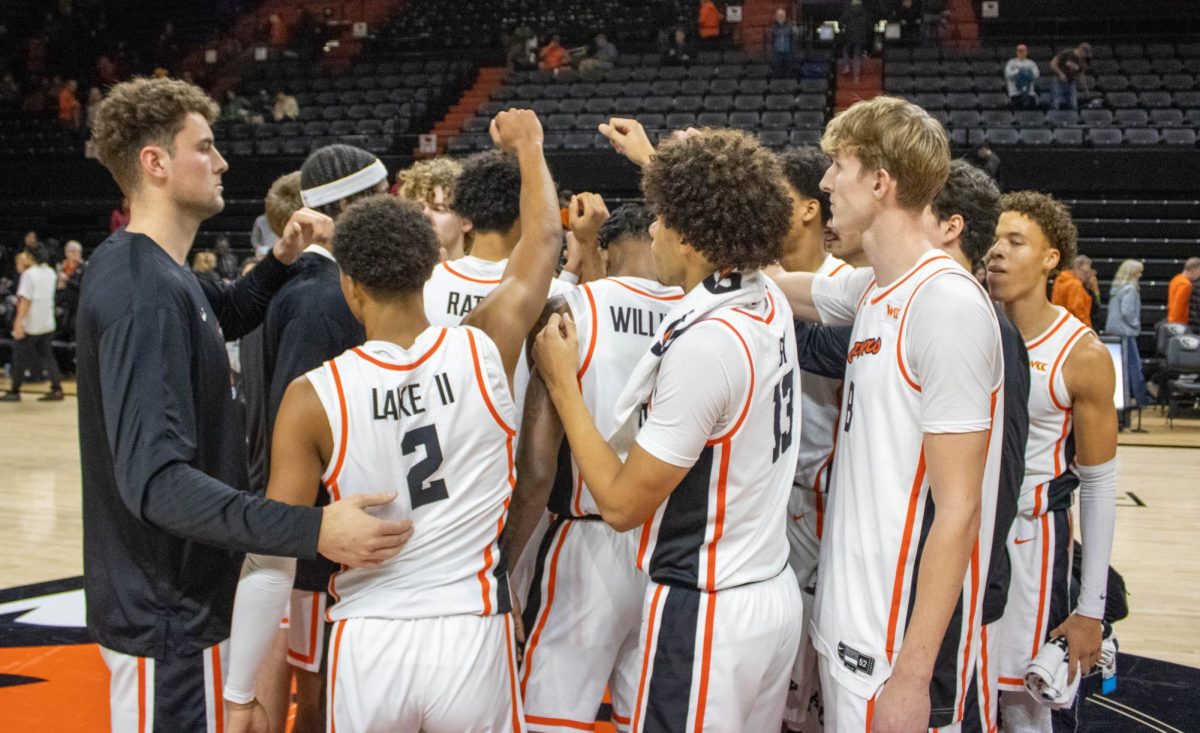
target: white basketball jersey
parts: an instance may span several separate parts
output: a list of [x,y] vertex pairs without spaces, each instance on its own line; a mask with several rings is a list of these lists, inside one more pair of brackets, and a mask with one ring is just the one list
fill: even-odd
[[[663,285],[655,281],[632,277],[612,277],[575,287],[564,297],[576,324],[580,355],[579,379],[583,397],[601,435],[610,435],[617,427],[613,409],[636,364],[652,343],[655,332],[673,305],[683,297],[682,289]],[[560,453],[559,468],[549,502],[549,511],[564,516],[598,515],[599,511],[586,486],[564,440]],[[630,445],[613,446],[623,461],[627,457]]]
[[510,599],[504,560],[498,548],[514,483],[514,410],[499,353],[491,339],[479,329],[429,327],[408,350],[390,342],[370,341],[345,353],[306,375],[320,399],[332,429],[333,453],[322,480],[334,499],[393,490],[399,494],[390,505],[370,509],[373,515],[392,520],[410,519],[414,527],[411,538],[398,555],[377,568],[342,569],[331,578],[329,589],[336,602],[327,614],[330,620],[367,617],[407,619],[464,614],[490,615],[509,611]]
[[[733,397],[731,412],[719,424],[725,431],[709,440],[692,469],[641,529],[637,558],[638,567],[659,584],[691,587],[710,592],[772,579],[787,566],[788,546],[785,531],[786,509],[794,475],[801,408],[796,393],[798,376],[793,316],[786,298],[773,283],[766,283],[766,298],[748,308],[722,307],[690,327],[681,339],[702,339],[714,349],[728,349],[738,355],[728,363],[743,362],[749,374],[749,393]],[[654,414],[654,398],[652,393],[648,414]]]
[[[990,300],[974,278],[948,256],[931,250],[909,272],[884,289],[871,279],[858,303],[849,353],[833,474],[834,489],[829,498],[812,630],[815,648],[829,660],[833,678],[862,698],[871,698],[890,675],[895,656],[901,647],[914,600],[917,567],[932,518],[932,500],[923,447],[922,390],[908,357],[905,339],[913,325],[908,319],[909,309],[926,285],[938,278],[961,278],[970,281],[992,324],[994,349],[990,423],[1002,426],[1003,367],[999,331]],[[979,625],[994,526],[1002,429],[992,429],[982,489],[981,528],[962,588],[966,601],[947,631],[947,642],[953,650],[954,668],[939,664],[934,682],[945,692],[932,701],[935,712],[939,705],[961,707],[978,650]]]
[[[424,300],[426,316],[432,326],[458,326],[475,307],[500,284],[508,260],[491,261],[468,255],[459,259],[440,263],[424,286]],[[530,372],[526,351],[523,347],[513,378],[513,401],[516,407],[516,426],[519,430]],[[563,281],[554,278],[550,283],[549,297],[565,294],[572,287]]]
[[1030,363],[1029,430],[1026,451],[1026,466],[1018,506],[1018,512],[1036,517],[1055,509],[1068,508],[1071,503],[1071,493],[1078,484],[1078,479],[1071,471],[1074,461],[1073,417],[1072,400],[1066,388],[1062,367],[1072,349],[1092,330],[1063,308],[1055,306],[1060,314],[1043,334],[1026,343]]
[[[828,378],[801,371],[800,376],[800,399],[803,417],[799,438],[799,450],[793,492],[813,492],[812,501],[805,504],[814,507],[818,515],[816,525],[818,538],[822,533],[824,498],[827,493],[836,441],[836,423],[840,410],[842,381]],[[829,254],[815,274],[835,277],[847,275],[855,269],[841,260]]]

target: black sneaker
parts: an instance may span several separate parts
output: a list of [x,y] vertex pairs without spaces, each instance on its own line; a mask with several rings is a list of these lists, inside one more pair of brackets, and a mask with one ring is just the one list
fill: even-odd
[[0,397],[0,402],[17,402],[21,400],[20,394],[16,392],[12,392],[10,391]]
[[41,402],[60,401],[64,400],[64,393],[60,390],[55,390],[39,397],[37,401]]

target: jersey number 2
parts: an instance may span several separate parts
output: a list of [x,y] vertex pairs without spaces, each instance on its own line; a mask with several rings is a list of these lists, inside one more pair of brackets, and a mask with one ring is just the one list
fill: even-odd
[[443,461],[443,457],[436,426],[431,424],[417,428],[406,433],[402,438],[401,445],[403,455],[407,456],[411,454],[419,447],[424,446],[426,457],[414,465],[407,474],[407,481],[413,511],[424,505],[447,499],[448,493],[445,481],[440,478],[425,484],[429,477],[439,469]]
[[793,372],[788,372],[776,386],[774,392],[774,443],[772,463],[776,462],[782,454],[790,448],[792,440],[793,394],[794,389]]

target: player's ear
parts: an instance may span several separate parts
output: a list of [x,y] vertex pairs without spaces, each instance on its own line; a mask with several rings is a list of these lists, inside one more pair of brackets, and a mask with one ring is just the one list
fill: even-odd
[[1059,266],[1061,259],[1061,253],[1055,248],[1052,247],[1048,249],[1045,261],[1048,267],[1050,272],[1055,271]]
[[163,181],[169,174],[171,154],[164,148],[157,145],[148,145],[139,150],[139,164],[143,175],[151,180]]
[[820,214],[820,203],[814,199],[807,199],[804,205],[801,218],[801,221],[806,224],[810,222]]

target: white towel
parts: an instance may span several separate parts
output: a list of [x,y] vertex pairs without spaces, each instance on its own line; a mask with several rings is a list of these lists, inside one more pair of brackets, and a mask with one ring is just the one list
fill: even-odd
[[654,335],[653,343],[636,365],[614,408],[617,428],[605,438],[615,448],[627,448],[631,446],[638,430],[640,412],[654,389],[662,357],[673,342],[693,325],[720,309],[731,307],[753,308],[767,298],[766,278],[756,270],[743,272],[714,273],[689,292],[668,313]]
[[1073,682],[1068,683],[1069,671],[1069,660],[1067,640],[1063,635],[1050,640],[1044,645],[1029,666],[1025,678],[1025,687],[1034,698],[1048,707],[1059,708],[1070,706],[1073,702],[1082,678],[1098,668],[1107,679],[1115,675],[1117,647],[1111,624],[1104,623],[1100,658],[1097,666],[1076,676]]

